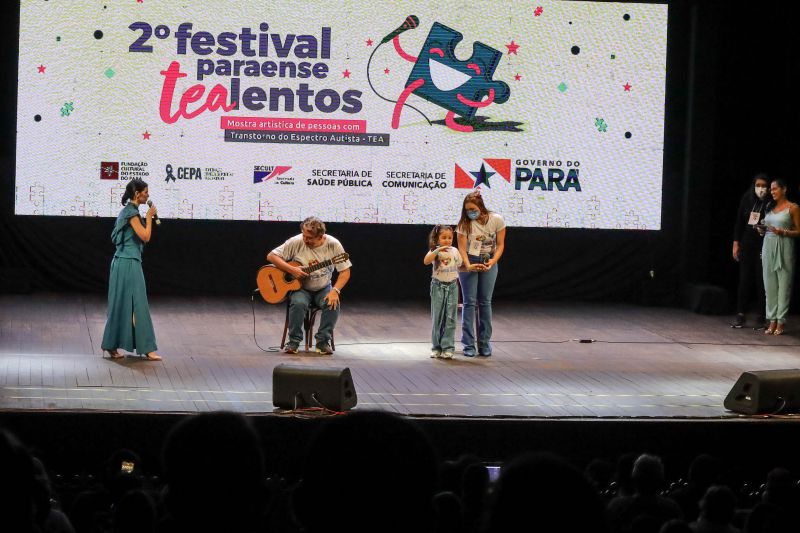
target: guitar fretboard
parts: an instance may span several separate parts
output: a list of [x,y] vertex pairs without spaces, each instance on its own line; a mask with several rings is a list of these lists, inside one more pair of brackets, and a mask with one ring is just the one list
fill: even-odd
[[302,270],[307,273],[310,273],[320,269],[331,265],[342,260],[339,256],[338,256],[331,259],[320,262],[313,265],[302,267]]

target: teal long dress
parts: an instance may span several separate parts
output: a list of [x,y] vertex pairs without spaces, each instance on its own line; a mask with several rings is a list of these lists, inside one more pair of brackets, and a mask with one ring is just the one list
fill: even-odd
[[[131,219],[140,215],[137,206],[129,202],[119,213],[110,238],[117,248],[112,260],[109,281],[107,320],[101,345],[103,350],[114,350],[120,348],[130,352],[134,351],[143,355],[157,350],[156,340],[147,299],[145,281],[141,265],[141,260],[144,243],[139,239],[130,223]],[[135,316],[135,328],[133,321]]]
[[[766,296],[766,320],[784,323],[788,312],[792,287],[794,268],[794,238],[767,232],[764,238],[762,248],[762,260],[763,278]],[[764,221],[765,225],[786,229],[793,229],[793,224],[790,214],[791,209],[787,208],[778,213],[771,211],[766,214]]]

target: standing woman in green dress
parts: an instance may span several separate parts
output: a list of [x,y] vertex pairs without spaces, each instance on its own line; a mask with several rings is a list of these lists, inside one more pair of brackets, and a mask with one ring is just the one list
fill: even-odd
[[773,200],[764,218],[764,225],[758,230],[765,233],[762,248],[762,265],[766,299],[766,318],[770,323],[764,334],[780,335],[784,333],[784,326],[791,295],[795,261],[794,238],[800,235],[800,207],[786,198],[787,186],[782,179],[776,179],[771,182],[770,191]]
[[139,206],[147,203],[149,196],[147,183],[140,179],[132,179],[128,184],[122,199],[123,208],[119,214],[111,234],[111,240],[117,248],[111,263],[109,284],[107,321],[101,347],[113,359],[125,357],[119,350],[134,351],[152,361],[162,360],[156,352],[157,346],[147,299],[145,282],[141,264],[141,254],[145,243],[149,242],[152,234],[153,217],[158,213],[153,205],[148,209],[145,222],[139,214]]

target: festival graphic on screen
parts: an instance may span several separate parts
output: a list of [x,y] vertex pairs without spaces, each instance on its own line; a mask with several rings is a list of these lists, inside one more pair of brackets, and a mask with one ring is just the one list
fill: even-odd
[[466,193],[479,188],[488,206],[504,215],[510,226],[659,230],[661,223],[667,5],[587,2],[383,1],[258,2],[137,0],[21,0],[15,213],[22,215],[113,217],[118,213],[123,190],[130,179],[144,178],[163,218],[274,221],[298,221],[312,214],[330,222],[414,224],[454,223]]

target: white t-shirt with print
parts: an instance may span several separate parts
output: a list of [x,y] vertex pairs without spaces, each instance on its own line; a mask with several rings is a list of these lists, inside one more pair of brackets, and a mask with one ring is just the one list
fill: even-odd
[[462,265],[462,260],[461,256],[456,248],[451,246],[438,252],[436,257],[433,262],[432,277],[437,280],[443,282],[451,282],[458,278],[458,268]]
[[[321,245],[315,248],[308,247],[303,240],[304,235],[300,234],[289,239],[271,251],[286,261],[295,261],[304,266],[309,266],[329,260],[345,252],[341,242],[330,235],[325,235],[325,240]],[[326,287],[331,281],[334,268],[339,272],[351,268],[352,264],[349,259],[311,272],[309,276],[302,281],[302,287],[309,291],[317,291]]]
[[[497,233],[506,227],[503,217],[499,214],[490,211],[486,224],[481,224],[475,220],[471,221],[471,230],[468,235],[467,248],[467,254],[475,256],[488,255],[492,254],[495,250],[497,241]],[[462,233],[458,229],[456,233]]]

